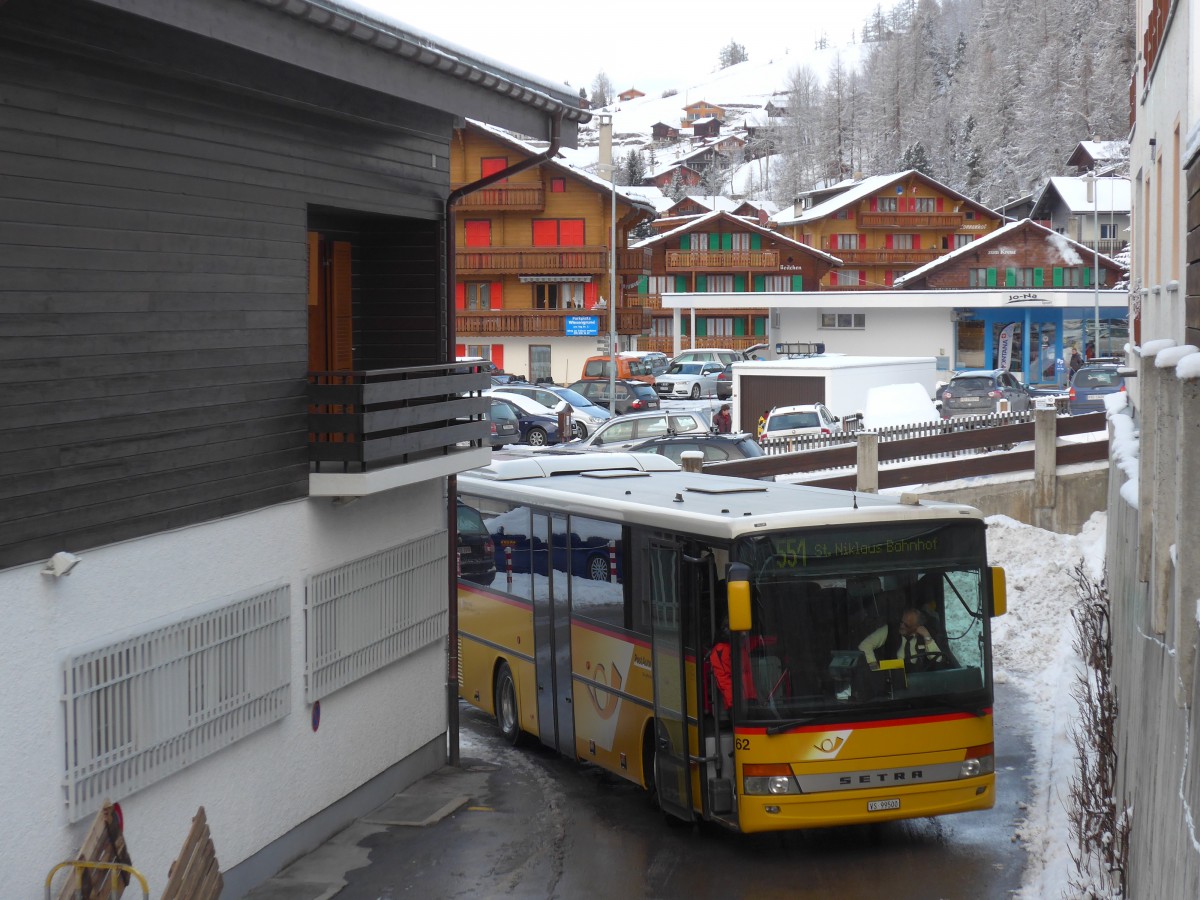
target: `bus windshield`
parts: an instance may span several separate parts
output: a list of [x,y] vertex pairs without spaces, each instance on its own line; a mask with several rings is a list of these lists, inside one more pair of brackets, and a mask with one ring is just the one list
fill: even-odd
[[732,637],[735,720],[782,728],[845,716],[892,715],[903,709],[952,708],[978,713],[991,704],[990,639],[984,525],[978,522],[920,522],[768,533],[740,539],[733,557],[751,568],[752,630]]

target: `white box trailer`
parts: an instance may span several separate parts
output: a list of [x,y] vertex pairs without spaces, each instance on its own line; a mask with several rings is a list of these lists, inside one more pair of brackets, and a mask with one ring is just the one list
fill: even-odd
[[755,433],[759,416],[777,406],[823,403],[838,417],[852,416],[865,410],[868,391],[875,387],[898,384],[920,383],[932,397],[938,377],[935,357],[882,357],[823,354],[807,357],[765,361],[759,360],[734,363],[732,369],[732,413],[734,429]]

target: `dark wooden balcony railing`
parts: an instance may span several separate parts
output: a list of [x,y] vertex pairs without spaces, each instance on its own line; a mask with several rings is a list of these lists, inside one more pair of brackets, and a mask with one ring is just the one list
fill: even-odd
[[[502,336],[561,337],[566,335],[566,318],[577,316],[594,316],[598,318],[598,334],[608,334],[608,315],[605,309],[526,310],[518,309],[498,309],[494,310],[457,310],[456,315],[456,333],[459,337]],[[638,335],[643,333],[644,325],[642,308],[619,309],[617,315],[617,329],[619,334]]]
[[652,270],[653,252],[648,248],[640,249],[619,249],[617,257],[617,268],[619,272],[631,273],[635,272],[647,274]]
[[602,275],[608,271],[608,252],[606,247],[506,247],[459,249],[454,256],[457,274],[587,274]]
[[779,266],[779,252],[775,250],[667,250],[666,255],[666,269],[671,270],[746,269],[758,269],[777,270]]
[[488,402],[478,393],[490,386],[489,376],[461,362],[386,370],[308,373],[310,471],[317,473],[363,473],[480,448],[490,432],[484,416]]
[[884,265],[889,267],[922,265],[937,259],[946,252],[938,249],[875,249],[853,250],[833,249],[828,252],[841,259],[845,265]]
[[860,212],[857,220],[860,227],[871,228],[920,229],[924,228],[959,229],[965,221],[964,213],[876,212]]
[[[766,341],[765,336],[700,336],[693,345],[690,336],[684,335],[681,339],[681,349],[724,348],[739,350],[744,350]],[[670,336],[652,336],[638,339],[638,350],[663,352],[669,355],[674,354],[674,338]]]
[[[457,201],[456,209],[479,210],[487,209],[521,211],[541,211],[545,204],[545,191],[543,185],[539,184],[499,184],[473,192],[464,196]],[[451,189],[456,189],[462,185],[454,184]]]
[[657,293],[649,294],[640,294],[633,292],[629,292],[624,295],[624,305],[629,308],[636,308],[656,310],[661,309],[661,295]]

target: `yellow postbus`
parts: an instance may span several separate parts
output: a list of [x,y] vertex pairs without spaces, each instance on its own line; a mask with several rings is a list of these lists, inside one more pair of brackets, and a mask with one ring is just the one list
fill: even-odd
[[[588,761],[644,786],[671,817],[711,820],[743,833],[870,822],[991,808],[994,802],[993,695],[990,618],[1005,611],[1003,571],[987,566],[983,515],[971,507],[683,472],[671,461],[649,454],[540,455],[503,461],[458,477],[460,501],[479,512],[489,534],[496,572],[489,583],[459,580],[459,697],[496,717],[501,733],[512,743],[534,738],[574,759]],[[920,626],[911,641],[900,632],[903,621]]]

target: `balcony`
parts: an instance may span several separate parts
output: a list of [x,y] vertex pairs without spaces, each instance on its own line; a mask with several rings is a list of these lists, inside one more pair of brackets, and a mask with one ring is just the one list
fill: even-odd
[[[543,211],[545,202],[545,191],[543,185],[539,184],[498,184],[466,195],[459,199],[455,207],[458,210],[483,211]],[[452,189],[460,188],[462,184],[453,184]]]
[[485,414],[487,401],[478,393],[491,385],[487,375],[462,364],[451,363],[399,369],[341,372],[312,372],[308,373],[310,496],[351,497],[364,496],[462,472],[489,463],[491,456]]
[[661,309],[661,295],[656,293],[652,294],[626,293],[624,296],[624,306],[628,308],[636,308],[654,310]]
[[[554,310],[526,309],[499,309],[495,310],[457,310],[456,315],[456,333],[459,338],[508,336],[513,337],[566,337],[566,317],[593,316],[599,318],[598,334],[608,334],[608,317],[605,309],[576,309]],[[617,332],[624,335],[641,335],[645,329],[644,314],[641,308],[617,310]]]
[[906,249],[883,249],[843,250],[839,249],[828,251],[841,259],[845,265],[913,266],[924,265],[944,255],[946,251],[935,249],[910,250]]
[[652,267],[653,252],[648,248],[641,249],[619,249],[617,253],[617,268],[619,272],[630,273],[649,274]]
[[[694,346],[689,336],[685,335],[681,337],[681,350],[694,349],[715,348],[744,350],[767,341],[765,336],[723,336],[719,335],[698,337]],[[642,337],[638,341],[638,350],[663,352],[669,356],[674,354],[674,338],[669,336]]]
[[966,216],[962,213],[874,212],[860,212],[858,216],[858,225],[863,228],[884,228],[902,230],[925,229],[940,229],[957,230],[963,226]]
[[668,271],[677,270],[695,271],[720,269],[759,270],[777,271],[779,266],[779,252],[775,250],[667,250],[666,255],[666,267]]
[[1128,246],[1128,241],[1121,239],[1101,239],[1097,241],[1093,240],[1079,241],[1086,247],[1093,250],[1097,250],[1100,254],[1108,256],[1114,256]]
[[606,247],[519,247],[459,249],[455,255],[456,274],[463,275],[548,274],[570,274],[597,275],[607,271],[609,255]]

